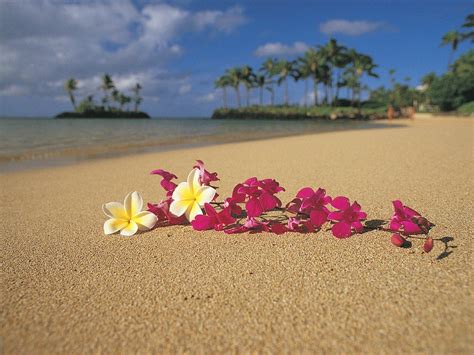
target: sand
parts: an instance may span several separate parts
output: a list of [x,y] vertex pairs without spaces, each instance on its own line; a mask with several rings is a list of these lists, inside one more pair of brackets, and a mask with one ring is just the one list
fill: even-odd
[[[473,119],[432,118],[398,122],[393,128],[329,133],[214,146],[91,161],[69,166],[11,173],[0,175],[2,221],[1,226],[1,345],[3,353],[141,352],[192,353],[239,352],[404,352],[473,353],[472,321],[473,317],[471,242],[472,234],[472,153]],[[409,250],[391,246],[389,233],[373,231],[344,240],[335,240],[328,231],[307,235],[291,233],[283,235],[257,234],[230,235],[214,232],[195,232],[188,226],[163,227],[131,238],[103,235],[101,203],[123,199],[128,191],[139,190],[146,201],[157,201],[164,196],[157,177],[148,174],[151,169],[164,168],[185,178],[195,159],[203,159],[210,169],[220,173],[220,194],[227,195],[235,184],[251,176],[276,177],[287,190],[281,197],[287,202],[301,186],[324,186],[331,195],[343,194],[358,200],[371,219],[388,219],[392,213],[391,201],[398,198],[417,209],[436,225],[430,234],[438,240],[430,254],[423,254],[418,239]]]

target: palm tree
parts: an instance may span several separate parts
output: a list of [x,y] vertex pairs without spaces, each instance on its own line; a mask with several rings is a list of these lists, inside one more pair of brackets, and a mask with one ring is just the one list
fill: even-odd
[[224,74],[220,77],[214,82],[215,88],[224,90],[223,91],[223,98],[224,108],[227,108],[227,87],[230,86],[231,82],[229,76],[228,76]]
[[278,72],[278,85],[285,84],[285,88],[284,101],[285,105],[289,105],[288,84],[288,76],[293,74],[295,61],[280,60],[277,64]]
[[266,84],[267,84],[266,77],[263,75],[256,75],[255,77],[255,81],[254,81],[256,85],[259,89],[259,103],[261,107],[263,104],[263,90]]
[[239,88],[241,81],[241,76],[240,69],[238,68],[231,68],[226,71],[227,75],[229,79],[229,85],[234,88],[236,94],[237,106],[241,108],[240,92]]
[[[472,29],[474,26],[474,13],[472,14],[470,14],[466,17],[465,22],[462,26],[464,28]],[[463,33],[462,34],[462,41],[470,39],[473,44],[474,42],[474,31],[469,31],[471,32]]]
[[452,59],[454,53],[457,49],[458,45],[462,38],[462,36],[459,32],[455,31],[448,31],[442,38],[441,46],[450,45],[451,47],[451,51],[448,58],[448,70],[451,65]]
[[119,110],[122,111],[124,110],[124,106],[130,102],[131,102],[131,98],[130,97],[123,94],[124,93],[119,93],[117,97],[118,102],[120,106],[119,105]]
[[305,85],[304,96],[304,106],[306,107],[308,106],[307,102],[308,94],[308,79],[311,75],[310,67],[308,63],[303,56],[297,59],[298,66],[295,70],[295,74],[294,78],[296,82],[297,81],[301,79],[304,80]]
[[134,111],[137,112],[138,112],[138,110],[139,106],[143,99],[141,98],[139,94],[141,89],[142,89],[141,85],[138,83],[136,83],[135,86],[132,87],[132,91],[134,94],[133,100],[134,102]]
[[118,90],[114,88],[112,91],[112,100],[120,105],[120,96],[121,94]]
[[299,59],[300,67],[304,67],[308,70],[309,74],[313,81],[313,103],[315,107],[318,103],[318,86],[319,82],[321,82],[325,72],[328,70],[327,65],[324,61],[324,57],[322,56],[320,52],[313,48],[311,48],[305,52],[303,57]]
[[272,107],[275,104],[274,95],[273,77],[277,74],[277,60],[275,59],[269,58],[264,62],[259,70],[264,73],[264,74],[268,80],[267,81],[270,85],[269,90],[271,93],[271,103]]
[[99,88],[104,91],[104,96],[102,100],[102,101],[108,110],[110,110],[110,104],[109,91],[115,89],[115,86],[111,77],[111,76],[105,73],[102,77],[102,83],[100,87]]
[[240,73],[241,81],[243,82],[246,89],[246,100],[247,108],[250,104],[250,91],[252,88],[254,84],[255,74],[253,73],[253,69],[249,66],[244,66],[240,69]]
[[65,83],[65,89],[67,92],[69,96],[71,102],[75,111],[77,110],[77,108],[75,98],[73,93],[76,89],[77,91],[77,81],[73,78],[69,78]]
[[[335,39],[330,39],[327,44],[323,46],[319,46],[320,53],[325,59],[325,61],[328,66],[328,73],[325,75],[327,80],[327,88],[326,92],[332,96],[333,81],[333,77],[334,68],[339,68],[347,65],[348,60],[346,54],[346,47],[339,45]],[[336,84],[339,80],[339,72],[338,70],[336,81]]]

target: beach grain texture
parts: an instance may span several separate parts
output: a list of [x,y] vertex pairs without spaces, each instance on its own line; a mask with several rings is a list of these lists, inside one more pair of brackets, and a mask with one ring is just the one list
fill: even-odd
[[[157,352],[162,353],[295,352],[342,353],[473,353],[472,241],[473,233],[473,120],[438,118],[397,121],[393,128],[329,133],[221,145],[90,161],[68,166],[0,174],[1,208],[1,352],[6,354],[25,353]],[[221,179],[219,193],[225,197],[235,184],[251,176],[276,178],[287,190],[280,197],[288,202],[302,186],[324,187],[331,196],[346,195],[360,203],[371,221],[387,219],[392,215],[391,200],[399,199],[418,210],[436,225],[430,233],[436,240],[431,254],[422,253],[422,240],[414,239],[412,249],[397,248],[390,243],[390,232],[372,231],[343,240],[337,240],[326,230],[313,234],[254,234],[228,235],[211,231],[195,233],[190,226],[163,227],[130,238],[103,235],[102,227],[105,217],[100,209],[104,202],[121,201],[128,192],[138,190],[146,201],[157,201],[163,197],[159,177],[148,174],[152,169],[161,168],[174,172],[184,180],[196,158],[204,160],[209,170],[218,172]]]

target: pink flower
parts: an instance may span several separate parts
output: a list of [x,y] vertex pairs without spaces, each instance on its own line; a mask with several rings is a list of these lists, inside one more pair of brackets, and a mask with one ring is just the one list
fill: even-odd
[[233,227],[226,229],[224,229],[224,232],[228,234],[243,233],[249,231],[253,233],[257,233],[262,231],[266,231],[266,232],[270,231],[270,228],[268,222],[263,222],[253,217],[248,217],[243,225],[237,225]]
[[199,231],[213,229],[217,231],[221,231],[228,225],[232,224],[236,221],[230,214],[228,209],[224,208],[222,211],[218,212],[208,203],[203,206],[207,215],[197,215],[195,219],[191,223],[194,229]]
[[197,164],[192,167],[199,169],[200,173],[200,182],[202,185],[206,185],[210,186],[210,182],[211,183],[215,181],[219,181],[218,174],[215,172],[211,173],[204,168],[204,162],[201,160],[196,160]]
[[391,231],[400,232],[406,235],[418,234],[423,233],[427,234],[431,226],[431,224],[427,219],[423,217],[416,211],[407,206],[404,206],[400,200],[396,200],[392,202],[394,207],[394,213],[390,221],[389,228]]
[[149,211],[155,214],[158,218],[158,223],[163,224],[167,223],[173,225],[177,225],[186,223],[186,219],[184,215],[179,217],[174,216],[169,210],[169,207],[173,199],[169,198],[166,200],[161,200],[158,204],[154,204],[148,203],[147,206]]
[[391,236],[391,240],[392,244],[398,247],[402,247],[405,243],[406,241],[400,234],[396,233]]
[[275,179],[267,179],[259,180],[255,177],[247,179],[244,183],[235,186],[233,192],[232,201],[235,203],[239,203],[246,202],[245,208],[249,217],[258,217],[265,212],[281,206],[281,201],[274,195],[279,192],[284,191],[284,187],[283,189]]
[[332,200],[331,205],[339,210],[328,214],[328,219],[337,222],[333,225],[332,230],[333,235],[337,238],[348,238],[353,234],[353,230],[358,233],[362,232],[363,228],[361,221],[366,218],[366,213],[361,211],[361,206],[355,201],[351,206],[349,199],[343,196],[339,196]]
[[314,226],[311,220],[305,219],[301,219],[294,217],[290,217],[287,223],[287,229],[290,231],[302,233],[310,233],[314,231]]
[[177,176],[176,175],[166,171],[162,169],[158,169],[157,170],[153,170],[150,174],[160,175],[163,178],[160,184],[167,193],[167,197],[171,197],[177,185],[170,180],[172,180],[177,178]]
[[321,188],[314,190],[310,187],[305,187],[298,192],[295,199],[292,200],[286,207],[287,211],[297,214],[303,214],[309,217],[311,221],[316,228],[320,228],[328,220],[328,216],[330,212],[326,205],[331,202],[331,197],[326,195],[326,191]]
[[423,248],[424,252],[429,253],[432,249],[434,245],[433,239],[430,237],[428,237],[425,242],[424,241]]

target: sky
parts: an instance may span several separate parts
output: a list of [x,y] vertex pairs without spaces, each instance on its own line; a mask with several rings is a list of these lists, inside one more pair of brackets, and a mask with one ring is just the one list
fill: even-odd
[[[467,14],[474,12],[474,2],[462,0],[256,0],[177,0],[173,1],[133,0],[98,1],[88,0],[0,0],[0,116],[49,116],[72,108],[63,86],[66,79],[73,77],[80,83],[76,95],[79,100],[92,93],[100,100],[100,75],[109,73],[120,90],[127,92],[137,82],[141,83],[144,100],[141,108],[153,116],[172,117],[209,116],[214,108],[222,105],[222,93],[214,88],[214,80],[229,67],[249,65],[257,69],[267,57],[294,59],[310,47],[322,44],[332,37],[345,46],[352,47],[373,57],[380,78],[365,81],[372,88],[389,83],[388,70],[394,68],[399,82],[410,76],[412,85],[418,85],[422,76],[431,71],[442,73],[446,70],[449,52],[449,47],[440,47],[440,38],[448,31],[458,29]],[[304,84],[290,83],[290,103],[301,103],[304,98]],[[470,49],[468,43],[462,43],[456,53],[456,57]],[[283,87],[276,92],[277,101],[283,99]],[[257,104],[258,94],[254,91],[251,101]],[[235,104],[235,97],[230,93],[230,104]]]

